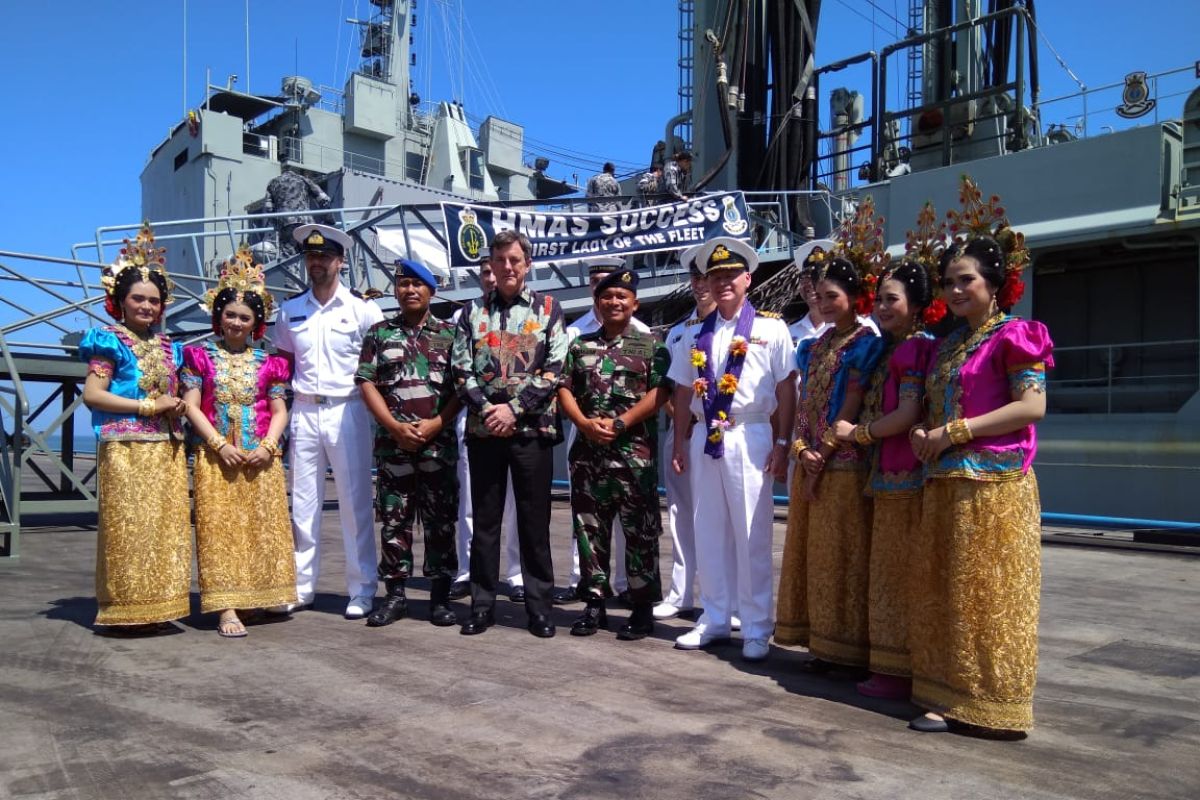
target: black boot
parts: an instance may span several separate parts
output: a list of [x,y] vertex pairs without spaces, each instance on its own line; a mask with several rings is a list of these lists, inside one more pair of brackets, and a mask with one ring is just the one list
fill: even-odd
[[457,618],[449,604],[449,599],[451,584],[451,579],[445,576],[432,578],[430,594],[430,623],[436,626],[443,627],[457,624]]
[[571,628],[570,633],[574,636],[589,636],[595,634],[600,627],[607,629],[607,621],[606,608],[602,599],[590,598],[587,602],[587,607],[581,616],[576,619]]
[[653,633],[654,626],[653,605],[645,603],[636,603],[627,623],[621,627],[617,635],[618,639],[629,641],[642,639]]
[[407,604],[403,579],[390,579],[386,581],[387,593],[380,606],[367,617],[367,626],[372,627],[380,627],[389,625],[407,615]]

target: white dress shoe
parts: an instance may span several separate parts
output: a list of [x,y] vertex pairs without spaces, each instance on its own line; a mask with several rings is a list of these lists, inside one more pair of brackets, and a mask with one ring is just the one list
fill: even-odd
[[736,632],[741,630],[741,622],[739,616],[733,615],[730,619],[730,626],[731,630]]
[[763,638],[753,638],[744,640],[742,650],[742,660],[749,662],[761,662],[766,660],[769,655],[769,645],[767,639]]
[[652,612],[655,620],[665,620],[675,618],[685,611],[689,610],[664,601],[655,605]]
[[703,623],[699,623],[690,631],[679,636],[675,641],[675,649],[692,650],[702,649],[716,643],[721,643],[729,641],[729,630],[714,629]]
[[289,614],[299,611],[309,609],[313,606],[313,599],[309,598],[306,600],[302,599],[297,602],[292,603],[288,603],[267,607],[266,612],[273,614]]
[[373,609],[374,601],[374,595],[360,595],[351,599],[346,608],[344,617],[353,620],[365,618]]

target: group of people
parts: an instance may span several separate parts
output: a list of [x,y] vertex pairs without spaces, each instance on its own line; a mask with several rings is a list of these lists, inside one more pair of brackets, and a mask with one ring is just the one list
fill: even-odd
[[[806,672],[860,675],[859,692],[874,697],[909,697],[929,712],[910,723],[917,730],[1017,735],[1031,727],[1040,579],[1034,424],[1045,412],[1045,368],[1053,363],[1045,326],[1011,316],[1029,255],[997,204],[964,178],[961,210],[950,213],[953,241],[928,206],[901,260],[889,261],[869,199],[840,228],[833,248],[808,248],[800,263],[814,333],[796,346],[780,315],[756,310],[746,298],[759,257],[744,240],[720,237],[683,252],[697,310],[660,340],[636,325],[638,273],[615,260],[591,265],[591,323],[570,333],[557,299],[526,284],[533,247],[520,232],[500,232],[489,245],[486,292],[446,322],[429,313],[438,282],[421,263],[397,261],[394,318],[342,287],[337,275],[350,239],[337,229],[307,224],[294,232],[309,271],[310,290],[282,304],[272,337],[277,356],[255,347],[274,305],[248,252],[238,251],[209,297],[217,339],[182,349],[154,331],[170,288],[147,228],[105,274],[109,310],[118,324],[91,330],[80,349],[89,369],[85,393],[100,439],[99,624],[142,632],[187,614],[191,559],[186,463],[179,420],[186,415],[197,441],[195,506],[202,610],[220,612],[221,635],[246,635],[241,612],[262,608],[288,612],[312,604],[319,566],[320,518],[327,466],[333,467],[346,552],[347,615],[380,627],[405,617],[417,523],[424,532],[423,575],[431,579],[429,622],[477,636],[495,624],[503,511],[511,494],[519,554],[519,587],[530,634],[553,637],[554,574],[549,533],[554,446],[563,439],[562,417],[574,425],[568,458],[579,597],[585,604],[569,633],[586,637],[606,629],[616,555],[631,612],[616,637],[636,641],[653,633],[656,621],[696,610],[697,624],[674,640],[678,650],[706,649],[741,629],[742,659],[762,662],[776,644],[807,646]],[[777,598],[772,564],[775,480],[789,485],[788,527]],[[659,567],[660,481],[665,487],[674,556],[665,596]],[[459,621],[450,605],[462,559],[469,561],[470,614]],[[460,474],[469,479],[470,539],[459,546]],[[279,439],[290,430],[291,525],[289,530]],[[371,453],[378,474],[371,503]],[[873,312],[881,335],[862,321]],[[373,516],[381,523],[378,561]],[[290,424],[283,392],[293,392]],[[387,590],[376,606],[377,579]]]

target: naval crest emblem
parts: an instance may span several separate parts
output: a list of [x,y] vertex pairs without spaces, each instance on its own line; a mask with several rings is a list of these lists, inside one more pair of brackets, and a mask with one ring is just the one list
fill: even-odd
[[743,217],[736,205],[735,198],[731,196],[726,196],[721,199],[724,205],[722,228],[729,234],[733,236],[739,236],[745,232],[748,228],[748,223]]
[[1125,78],[1125,85],[1122,96],[1124,102],[1115,109],[1116,113],[1123,118],[1136,118],[1144,115],[1151,111],[1156,105],[1156,100],[1150,98],[1146,72],[1141,71],[1129,73]]
[[481,260],[481,253],[486,241],[484,231],[478,223],[478,218],[476,212],[468,207],[458,213],[458,217],[461,224],[458,234],[457,243],[460,251],[465,258],[473,263]]

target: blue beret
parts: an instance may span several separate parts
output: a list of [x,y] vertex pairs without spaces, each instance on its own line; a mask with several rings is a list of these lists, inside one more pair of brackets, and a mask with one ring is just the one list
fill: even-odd
[[394,261],[397,268],[397,278],[403,276],[417,279],[429,286],[431,292],[436,293],[437,289],[437,282],[433,274],[423,265],[418,262],[409,259],[401,258]]
[[599,281],[594,290],[593,296],[598,297],[606,288],[617,287],[627,289],[636,296],[639,279],[638,274],[629,268],[622,268],[607,275]]

